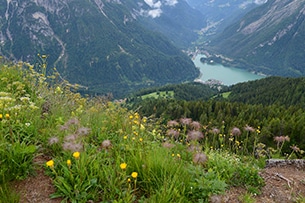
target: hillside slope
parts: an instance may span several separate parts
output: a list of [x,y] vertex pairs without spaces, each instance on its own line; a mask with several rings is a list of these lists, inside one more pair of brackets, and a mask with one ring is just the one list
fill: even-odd
[[305,45],[304,41],[305,25],[305,0],[269,0],[268,2],[252,10],[240,20],[234,24],[226,28],[222,34],[210,44],[209,50],[215,53],[234,59],[233,63],[238,66],[252,70],[259,71],[272,75],[291,76],[299,76],[305,74],[304,64],[305,62]]
[[0,3],[0,42],[1,54],[13,60],[19,60],[35,62],[37,53],[47,54],[49,67],[56,66],[63,77],[73,83],[77,83],[89,87],[89,92],[100,93],[112,92],[116,96],[121,96],[133,89],[151,85],[159,85],[169,83],[178,83],[183,81],[192,80],[199,74],[192,61],[163,36],[157,33],[153,33],[141,26],[137,19],[137,12],[129,8],[136,6],[135,2],[131,1],[122,2],[117,0],[113,1],[91,0],[87,1],[75,0],[56,0],[50,1],[30,0],[5,1]]

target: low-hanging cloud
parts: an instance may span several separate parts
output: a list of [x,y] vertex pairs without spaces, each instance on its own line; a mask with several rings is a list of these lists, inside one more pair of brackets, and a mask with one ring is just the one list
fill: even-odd
[[170,6],[175,6],[178,2],[178,0],[145,0],[143,1],[152,9],[145,10],[141,9],[140,13],[143,15],[145,15],[149,16],[153,18],[160,17],[162,13],[162,7],[163,5]]
[[178,0],[165,0],[165,4],[171,6],[173,6],[178,3]]
[[258,5],[266,3],[269,1],[267,0],[254,0],[255,5],[256,4],[260,4]]

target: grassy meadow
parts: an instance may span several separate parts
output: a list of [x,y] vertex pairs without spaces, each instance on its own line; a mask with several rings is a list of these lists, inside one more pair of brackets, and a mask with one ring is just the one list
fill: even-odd
[[[258,194],[264,183],[262,178],[258,174],[259,166],[263,166],[265,157],[263,153],[254,159],[255,150],[260,143],[256,143],[255,138],[260,132],[259,127],[248,127],[242,130],[233,128],[230,135],[223,134],[221,126],[217,129],[206,129],[205,125],[188,118],[163,123],[158,119],[151,117],[144,117],[137,112],[130,111],[122,107],[120,103],[108,101],[100,97],[85,97],[76,92],[78,85],[73,85],[61,79],[55,68],[50,76],[46,76],[46,63],[41,63],[39,71],[30,64],[20,62],[16,64],[2,61],[0,75],[0,140],[0,202],[19,202],[19,195],[10,186],[11,182],[25,179],[36,174],[34,170],[43,169],[51,179],[57,191],[49,198],[61,198],[63,202],[101,202],[126,203],[130,202],[161,203],[174,202],[178,203],[197,202],[208,202],[210,197],[216,194],[221,194],[231,187],[238,186],[246,188],[249,194]],[[247,140],[239,140],[240,133],[247,133]],[[45,164],[37,164],[34,160],[38,158],[43,159]],[[241,143],[252,147],[253,151],[248,151],[249,147],[242,147]]]

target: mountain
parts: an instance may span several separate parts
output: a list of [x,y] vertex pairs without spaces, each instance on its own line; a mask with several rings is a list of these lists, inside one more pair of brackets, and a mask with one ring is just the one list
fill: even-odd
[[237,22],[226,28],[222,34],[218,36],[215,40],[211,42],[210,47],[206,47],[212,52],[215,53],[230,64],[256,71],[260,71],[267,74],[285,76],[298,76],[305,75],[305,70],[304,66],[305,62],[305,45],[304,41],[305,27],[305,0],[269,0],[268,2],[252,10]]
[[151,30],[159,32],[163,34],[168,38],[176,45],[182,48],[188,48],[192,42],[196,41],[198,37],[198,31],[207,26],[206,20],[206,16],[197,9],[192,7],[184,0],[162,0],[155,3],[150,3],[146,0],[147,4],[137,4],[140,5],[138,9],[143,16],[139,19],[142,25]]
[[37,53],[48,55],[48,65],[50,70],[54,65],[63,77],[73,83],[77,83],[88,87],[88,91],[94,93],[105,93],[112,92],[115,96],[122,96],[132,90],[151,85],[155,86],[170,83],[178,83],[194,79],[199,73],[190,59],[175,46],[164,36],[159,33],[150,30],[142,26],[139,18],[143,18],[139,4],[144,2],[128,0],[123,2],[119,0],[53,0],[47,1],[35,0],[0,1],[0,52],[4,56],[15,61],[20,60],[33,62],[37,61]]
[[238,18],[257,6],[261,4],[266,3],[267,0],[186,0],[189,5],[195,9],[199,10],[206,16],[207,20],[207,26],[201,30],[203,34],[204,34],[205,38],[209,38],[213,37],[223,30],[227,26],[234,22]]

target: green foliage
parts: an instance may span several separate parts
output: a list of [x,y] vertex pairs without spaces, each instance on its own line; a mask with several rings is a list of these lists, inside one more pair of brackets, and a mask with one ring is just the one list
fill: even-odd
[[293,106],[297,106],[303,108],[305,107],[305,97],[303,93],[305,86],[305,78],[302,77],[298,78],[269,77],[268,77],[263,79],[254,81],[250,81],[245,83],[241,83],[234,85],[230,88],[231,93],[228,98],[228,101],[233,102],[239,102],[251,104],[257,104],[270,105],[275,104],[282,105],[288,107]]
[[0,184],[0,203],[19,203],[20,197],[16,192],[12,191],[12,190],[8,184],[7,183],[4,183]]
[[33,161],[34,155],[37,149],[37,147],[33,145],[28,146],[23,143],[15,143],[11,144],[6,142],[2,142],[1,145],[0,153],[1,167],[0,174],[1,180],[0,178],[1,183],[13,180],[20,180],[24,179],[33,172],[34,169],[32,161]]
[[245,163],[241,161],[241,157],[235,156],[237,155],[232,155],[226,152],[220,153],[218,151],[209,153],[209,159],[207,163],[207,167],[209,171],[213,171],[219,176],[221,180],[224,180],[227,184],[235,186],[239,186],[243,185],[247,187],[251,186],[259,188],[263,186],[264,182],[262,178],[258,175],[258,169],[251,162]]

